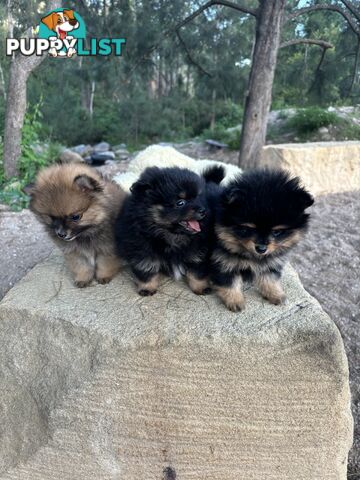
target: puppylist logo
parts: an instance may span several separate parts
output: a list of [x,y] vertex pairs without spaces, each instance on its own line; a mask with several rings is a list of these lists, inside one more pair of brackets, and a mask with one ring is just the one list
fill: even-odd
[[86,43],[86,30],[85,23],[79,14],[73,10],[61,8],[52,11],[43,17],[38,28],[38,38],[23,38],[17,39],[7,38],[6,43],[6,54],[10,56],[17,51],[26,56],[36,55],[41,56],[46,53],[53,57],[66,58],[70,58],[76,55],[81,56],[108,56],[112,54],[118,56],[122,56],[123,47],[126,43],[126,38],[90,38]]

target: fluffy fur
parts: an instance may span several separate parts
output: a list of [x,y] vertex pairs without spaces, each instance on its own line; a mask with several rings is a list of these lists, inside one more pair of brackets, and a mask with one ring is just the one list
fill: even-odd
[[50,166],[39,173],[35,183],[28,192],[31,196],[30,207],[38,219],[45,227],[49,235],[58,247],[63,251],[69,267],[74,276],[75,284],[79,287],[88,286],[94,278],[100,283],[108,283],[118,271],[120,264],[116,251],[114,233],[114,223],[123,202],[125,194],[118,185],[101,177],[94,169],[80,164]]
[[304,211],[313,204],[313,197],[301,186],[299,178],[291,178],[287,172],[261,169],[244,173],[228,185],[224,190],[218,203],[215,226],[216,237],[215,246],[211,259],[211,278],[218,295],[230,311],[239,311],[244,308],[243,281],[253,280],[263,297],[273,304],[279,304],[284,301],[285,295],[280,284],[280,278],[286,255],[291,248],[296,245],[307,228],[309,217]]
[[156,293],[161,273],[177,278],[185,274],[190,287],[195,294],[204,294],[209,291],[208,278],[209,250],[211,243],[212,212],[211,203],[217,194],[218,184],[224,177],[223,167],[215,167],[206,172],[202,178],[188,169],[151,167],[146,169],[131,189],[131,193],[125,202],[117,223],[117,240],[120,256],[129,263],[135,278],[139,294],[144,296]]

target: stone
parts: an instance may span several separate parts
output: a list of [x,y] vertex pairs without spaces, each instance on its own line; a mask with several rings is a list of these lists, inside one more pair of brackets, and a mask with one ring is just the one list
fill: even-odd
[[76,289],[61,256],[57,254],[37,266],[6,295],[0,306],[0,480],[7,480],[142,480],[177,479],[186,480],[290,480],[345,480],[347,456],[352,439],[347,360],[339,331],[317,303],[303,288],[294,270],[287,265],[282,284],[289,300],[282,306],[273,306],[262,300],[253,288],[246,289],[246,311],[237,314],[227,311],[215,296],[197,297],[181,282],[164,279],[157,295],[145,298],[137,295],[133,282],[125,269],[108,285],[95,284],[85,289]]
[[110,150],[110,144],[106,142],[100,142],[93,147],[93,151],[96,153],[102,152],[106,152]]
[[91,154],[93,149],[91,146],[92,145],[88,145],[80,144],[82,145],[78,145],[70,148],[72,149],[69,149],[83,157],[85,157]]
[[65,149],[60,153],[59,158],[59,163],[65,164],[70,163],[84,163],[84,160],[81,155],[69,149]]
[[132,185],[146,168],[152,166],[157,166],[161,168],[166,167],[177,167],[186,168],[200,174],[205,170],[216,165],[220,165],[224,167],[225,171],[225,178],[222,183],[224,185],[237,175],[241,174],[242,170],[234,165],[211,160],[196,160],[180,152],[172,147],[157,145],[151,145],[137,155],[130,163],[127,172],[115,176],[114,180],[121,185],[124,190],[128,191]]
[[127,150],[127,145],[124,143],[120,143],[122,144],[114,145],[112,148],[113,151],[120,150]]
[[123,161],[127,160],[129,158],[130,154],[128,151],[124,150],[116,150],[115,152],[115,156],[117,160]]
[[93,153],[91,156],[92,159],[97,161],[102,160],[111,160],[115,159],[115,153],[112,151],[105,151],[103,152]]
[[315,195],[321,194],[336,193],[347,191],[356,190],[360,188],[360,141],[349,141],[347,142],[323,142],[300,144],[283,144],[264,146],[262,153],[261,164],[264,166],[287,169],[293,174],[301,177],[306,187]]

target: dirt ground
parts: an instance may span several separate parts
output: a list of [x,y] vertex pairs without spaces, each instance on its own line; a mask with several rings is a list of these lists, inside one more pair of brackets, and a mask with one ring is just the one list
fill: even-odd
[[[360,191],[320,196],[311,210],[312,218],[310,230],[306,238],[291,254],[291,262],[298,272],[305,287],[320,303],[324,309],[336,323],[342,334],[349,360],[352,396],[352,405],[355,422],[355,440],[349,461],[349,480],[360,480],[360,300]],[[29,270],[50,253],[52,246],[43,229],[27,209],[17,214],[0,207],[0,262],[1,266],[0,279],[0,298]],[[205,157],[189,148],[180,150],[194,157]],[[211,155],[205,156],[220,159],[220,154]]]

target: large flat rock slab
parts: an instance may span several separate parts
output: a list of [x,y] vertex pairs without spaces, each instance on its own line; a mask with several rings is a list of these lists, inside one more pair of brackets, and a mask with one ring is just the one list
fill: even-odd
[[61,256],[55,255],[33,269],[4,299],[0,306],[0,388],[3,393],[0,399],[0,480],[9,480],[163,480],[240,480],[299,480],[346,479],[346,463],[352,437],[347,361],[339,331],[316,301],[303,289],[295,272],[287,266],[283,283],[289,300],[281,307],[269,305],[251,287],[246,291],[247,305],[245,312],[237,314],[227,311],[215,296],[197,297],[183,283],[165,279],[158,294],[150,298],[139,297],[126,270],[106,286],[96,284],[86,289],[75,288]]
[[347,142],[326,142],[295,144],[282,144],[265,146],[262,151],[262,164],[271,167],[285,168],[295,175],[300,176],[307,188],[315,195],[321,194],[336,193],[360,189],[360,141],[349,141]]

